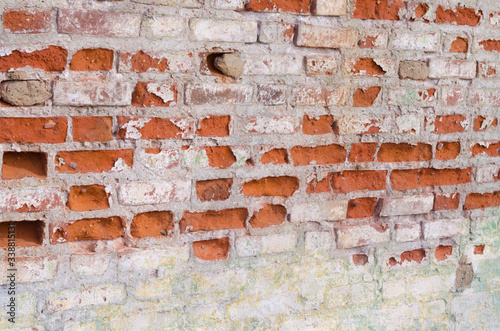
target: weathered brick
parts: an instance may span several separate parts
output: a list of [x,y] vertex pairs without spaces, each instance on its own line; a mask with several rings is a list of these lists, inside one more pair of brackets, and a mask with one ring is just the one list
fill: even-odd
[[427,239],[432,239],[453,237],[465,235],[469,232],[469,222],[465,219],[443,219],[439,220],[436,220],[424,223],[423,228],[424,237]]
[[487,40],[477,41],[477,45],[476,48],[480,50],[483,49],[486,51],[491,52],[500,52],[500,40],[498,39],[485,39]]
[[391,76],[395,76],[397,71],[397,60],[390,58],[348,58],[344,60],[344,74],[348,76],[368,76],[372,77]]
[[417,106],[428,107],[434,105],[436,100],[436,94],[435,96],[436,89],[434,88],[423,89],[409,88],[389,88],[388,98],[387,102],[391,105],[406,106]]
[[477,67],[476,61],[457,60],[435,59],[430,59],[429,66],[429,78],[451,78],[472,79],[476,77]]
[[82,142],[104,142],[108,141],[113,140],[112,132],[113,126],[113,122],[112,117],[89,117],[83,116],[81,117],[72,117],[73,137],[73,141]]
[[339,249],[346,249],[350,248],[387,242],[390,240],[390,232],[386,224],[371,223],[373,224],[360,225],[337,229],[337,244]]
[[204,118],[200,121],[199,128],[196,132],[197,135],[205,137],[226,137],[230,135],[230,121],[231,119],[229,115],[218,116],[212,115],[214,116],[209,116]]
[[472,8],[468,8],[460,6],[455,7],[447,9],[442,6],[438,6],[436,13],[436,23],[454,23],[458,25],[478,26],[478,25],[482,15],[482,11],[480,10],[478,11]]
[[429,69],[424,61],[401,61],[399,65],[399,74],[400,78],[404,79],[423,80],[427,79],[429,75]]
[[259,85],[257,93],[257,101],[266,105],[274,106],[275,105],[280,105],[285,103],[287,98],[287,87],[282,85]]
[[159,82],[138,82],[132,95],[131,102],[133,106],[142,107],[166,107],[175,106],[177,103],[177,86],[175,83]]
[[212,0],[210,3],[212,8],[223,10],[242,10],[244,6],[244,0]]
[[404,31],[393,31],[392,45],[394,49],[409,50],[419,51],[436,52],[439,50],[440,44],[440,34],[437,32],[431,33],[427,33]]
[[229,238],[224,238],[208,240],[193,242],[193,248],[195,256],[200,259],[205,260],[213,261],[214,260],[223,260],[227,259],[230,249],[230,245]]
[[246,54],[241,57],[245,62],[243,70],[243,75],[301,75],[303,71],[303,57],[283,54],[276,55],[254,54]]
[[121,238],[124,227],[124,223],[120,217],[109,217],[107,218],[102,218],[84,219],[68,222],[71,224],[51,223],[50,226],[50,239],[52,244],[86,240],[109,240]]
[[291,215],[290,222],[310,222],[333,221],[339,221],[345,219],[347,214],[348,202],[344,200],[345,201],[333,201],[317,203],[308,203],[296,204],[292,207],[291,211]]
[[256,21],[235,21],[227,20],[205,19],[191,19],[190,24],[190,38],[194,41],[214,41],[240,43],[249,43],[256,42],[257,40],[258,29]]
[[413,250],[410,251],[406,251],[400,254],[399,260],[399,262],[397,258],[393,257],[390,258],[387,264],[391,266],[400,265],[401,265],[406,261],[409,263],[413,262],[420,263],[426,258],[426,254],[425,249],[421,248]]
[[422,187],[454,185],[465,184],[471,181],[471,168],[442,169],[428,168],[421,168],[423,169],[401,170],[392,170],[390,177],[393,189],[398,190],[408,190]]
[[192,58],[192,54],[184,52],[146,52],[142,50],[134,53],[130,52],[123,53],[119,52],[119,59],[118,68],[120,72],[134,72],[143,73],[147,72],[160,73],[168,72],[179,73],[186,73],[193,69]]
[[355,48],[358,41],[358,31],[355,29],[335,29],[328,27],[303,24],[299,24],[296,42],[296,46],[320,48]]
[[192,85],[190,84],[186,86],[185,94],[186,94],[185,98],[186,104],[191,105],[214,104],[245,104],[250,103],[253,95],[253,90],[252,86],[246,85],[220,84],[214,84]]
[[245,131],[249,133],[264,134],[290,134],[294,133],[298,131],[300,125],[300,121],[297,117],[287,116],[281,117],[250,117],[245,119],[244,125]]
[[304,115],[302,123],[302,132],[307,135],[318,135],[331,133],[333,131],[332,127],[333,123],[333,116],[329,115],[312,116]]
[[334,241],[334,237],[333,233],[325,231],[308,231],[305,234],[304,242],[305,240],[305,249],[309,251],[320,250],[324,250],[329,251],[331,248]]
[[376,103],[381,91],[381,86],[372,86],[370,87],[365,87],[357,88],[353,96],[353,107],[371,107]]
[[55,81],[53,93],[54,94],[53,101],[55,105],[64,106],[126,106],[131,104],[132,90],[132,84],[121,82],[109,82],[87,81],[83,82]]
[[167,16],[155,15],[150,17],[145,18],[142,23],[142,33],[144,33],[146,37],[151,38],[157,39],[170,38],[178,38],[182,37],[187,27],[185,18],[181,17]]
[[86,185],[84,186],[72,186],[69,193],[67,206],[70,210],[77,211],[87,211],[107,209],[110,207],[109,199],[110,193],[106,187],[102,185]]
[[352,145],[349,155],[349,162],[354,163],[373,162],[375,153],[377,147],[377,143],[358,143]]
[[495,192],[479,193],[471,193],[467,195],[464,207],[465,210],[476,209],[487,208],[492,207],[496,207],[500,206],[500,191],[493,191]]
[[381,30],[377,30],[372,29],[368,30],[361,31],[361,37],[358,44],[359,48],[372,48],[377,49],[386,48],[388,43],[389,35],[387,31]]
[[252,228],[263,228],[281,224],[286,221],[287,211],[285,207],[281,205],[276,205],[264,204],[262,208],[256,211],[251,218],[249,222]]
[[450,50],[448,50],[452,53],[467,53],[469,47],[469,43],[468,38],[457,36],[450,44]]
[[493,79],[494,78],[498,78],[500,74],[500,66],[498,63],[492,62],[479,61],[478,64],[478,77],[483,78]]
[[58,25],[58,33],[71,34],[98,35],[112,37],[137,37],[139,33],[141,18],[139,14],[101,11],[95,10],[85,10],[59,9],[57,23]]
[[142,213],[135,215],[130,226],[130,233],[134,238],[157,237],[166,236],[171,235],[174,229],[174,221],[172,212],[168,211],[154,211]]
[[445,260],[450,256],[453,254],[453,246],[449,245],[441,245],[435,248],[435,257],[437,261],[441,261]]
[[66,117],[34,117],[30,118],[20,117],[0,117],[0,143],[64,143],[66,140],[68,125]]
[[394,143],[382,143],[377,154],[377,160],[380,162],[414,162],[427,161],[432,159],[432,147],[430,144],[418,143],[416,145],[405,143],[396,144]]
[[185,201],[189,200],[191,193],[191,181],[184,181],[178,180],[176,181],[152,181],[148,182],[142,181],[131,182],[123,184],[118,187],[118,195],[120,203],[126,205],[137,205],[156,204],[167,203],[175,201]]
[[386,177],[387,171],[355,170],[347,170],[349,171],[344,171],[333,173],[331,179],[331,186],[334,193],[346,193],[356,191],[362,191],[371,190],[369,191],[385,190],[386,186]]
[[370,217],[374,214],[376,202],[377,202],[377,198],[359,198],[355,199],[349,200],[347,214],[346,218],[366,218]]
[[292,43],[295,33],[293,24],[278,22],[270,22],[262,21],[260,27],[258,39],[259,43]]
[[393,0],[395,1],[387,0],[372,1],[370,0],[355,0],[355,9],[353,13],[353,18],[358,19],[367,19],[390,20],[400,20],[399,11],[404,8],[404,4],[402,0]]
[[[0,222],[0,247],[5,248],[10,246],[8,242],[11,242],[8,234],[15,233],[15,246],[19,247],[42,246],[45,236],[45,224],[41,221],[17,221],[15,222]],[[0,282],[0,284],[7,280],[5,276]],[[6,267],[5,271],[12,268]],[[19,259],[15,262],[21,262]],[[5,263],[8,261],[5,258]]]
[[94,48],[92,49],[83,49],[76,52],[72,57],[70,65],[70,70],[79,71],[100,71],[98,70],[107,71],[113,69],[114,54],[113,50],[100,48]]
[[342,163],[346,160],[347,152],[341,145],[333,144],[331,145],[325,145],[313,147],[300,146],[296,146],[291,149],[290,152],[292,158],[295,166],[307,165],[314,164],[335,164]]
[[500,156],[500,142],[492,141],[487,141],[485,142],[481,142],[476,144],[472,146],[471,150],[472,154],[473,157],[478,156],[483,156],[496,157]]
[[119,171],[127,167],[132,167],[133,161],[133,150],[103,150],[87,151],[61,151],[57,153],[55,159],[56,167],[56,171],[64,173],[81,173],[96,172]]
[[496,89],[472,89],[469,95],[470,100],[473,105],[480,106],[493,106],[497,107],[500,106],[500,95],[498,94]]
[[63,71],[66,66],[68,51],[62,47],[56,46],[49,46],[39,50],[32,51],[22,50],[13,50],[0,53],[0,71],[4,72],[13,69],[23,68],[27,66],[37,69],[41,69],[47,71]]
[[0,212],[30,212],[43,211],[55,209],[62,209],[64,206],[64,198],[60,188],[39,186],[41,187],[30,189],[14,189],[0,188]]
[[297,244],[297,235],[293,232],[288,234],[275,234],[267,236],[245,236],[236,238],[235,247],[238,256],[242,257],[255,256],[265,254],[269,254],[280,253],[294,250]]
[[249,0],[246,6],[246,10],[250,11],[281,12],[290,12],[302,14],[309,14],[310,12],[311,0],[290,0],[286,1],[276,0]]
[[84,287],[68,289],[58,292],[51,292],[46,298],[46,303],[47,309],[51,312],[61,311],[98,305],[118,303],[124,301],[127,295],[127,292],[124,284],[98,284],[96,285],[87,285]]
[[347,14],[347,0],[315,0],[313,4],[312,10],[314,14],[318,16],[342,16]]
[[217,201],[226,200],[230,197],[233,181],[230,177],[226,179],[219,179],[200,181],[196,181],[196,186],[197,196],[200,201]]
[[29,80],[27,81],[5,81],[0,84],[0,92],[2,101],[12,106],[34,106],[38,105],[43,106],[50,99],[52,95],[46,82],[35,80]]
[[238,160],[231,147],[227,146],[213,146],[209,147],[205,147],[206,154],[208,159],[209,165],[211,167],[222,169],[228,168],[235,164]]
[[341,135],[360,134],[365,134],[386,133],[391,131],[393,125],[392,122],[391,117],[378,114],[358,114],[354,115],[343,115],[336,118],[333,126],[334,132]]
[[20,9],[6,9],[3,14],[3,25],[5,33],[6,32],[23,34],[26,33],[42,33],[49,32],[51,28],[51,10],[33,9],[28,10]]
[[461,151],[461,147],[460,142],[438,142],[436,146],[436,150],[435,157],[436,159],[445,161],[448,160],[452,160],[457,158]]
[[421,130],[422,123],[422,119],[421,116],[413,115],[401,115],[396,117],[396,122],[397,132],[400,134],[419,134]]
[[420,222],[408,222],[404,223],[399,223],[395,224],[395,232],[394,239],[398,242],[407,242],[416,240],[420,238],[421,234],[421,227]]
[[333,56],[307,55],[306,60],[306,74],[310,76],[314,76],[325,75],[331,76],[336,74],[338,66],[338,61],[337,57]]
[[460,199],[460,194],[458,193],[451,193],[447,194],[436,194],[435,197],[433,210],[450,210],[457,209],[459,205]]
[[260,161],[263,164],[267,164],[271,163],[278,164],[288,164],[289,162],[288,153],[286,149],[282,148],[274,148],[262,154]]
[[132,2],[147,4],[153,5],[174,6],[190,8],[198,8],[202,6],[202,5],[199,0],[132,0]]
[[461,105],[465,104],[465,93],[464,89],[459,88],[447,87],[443,87],[442,90],[442,96],[441,94],[442,103],[446,106],[454,106]]
[[180,221],[179,226],[181,232],[209,231],[225,229],[245,229],[245,221],[248,216],[248,210],[244,208],[236,208],[234,209],[229,209],[216,211],[212,210],[201,212],[184,212],[183,218]]
[[476,182],[483,183],[492,183],[500,180],[500,168],[497,166],[483,166],[481,167],[477,167],[476,170],[475,179],[476,177]]
[[141,117],[118,116],[118,123],[119,127],[118,136],[121,139],[190,139],[194,137],[196,126],[196,120],[189,118],[161,118],[155,117],[151,118]]
[[329,106],[344,105],[348,99],[349,91],[348,87],[341,86],[333,88],[318,87],[310,86],[298,86],[293,88],[292,94],[293,96],[292,104],[298,106]]
[[[22,257],[17,259],[17,267],[16,282],[21,283],[35,283],[53,280],[57,273],[58,262],[56,256],[47,256],[45,257]],[[8,284],[8,269],[10,269],[8,265],[7,258],[4,262],[0,262],[0,265],[6,272],[0,272],[1,277],[0,284]],[[16,247],[17,245],[17,237],[16,235]],[[16,231],[17,233],[17,226]]]
[[242,191],[245,196],[254,196],[258,197],[267,196],[277,196],[290,197],[298,190],[299,186],[299,180],[295,177],[285,176],[280,177],[268,177],[250,181],[246,182],[243,186]]
[[330,182],[331,180],[331,173],[318,173],[312,175],[308,177],[308,181],[307,186],[306,193],[310,194],[311,193],[321,193],[330,192],[331,190]]
[[396,216],[405,215],[422,214],[429,213],[433,209],[434,195],[424,194],[420,196],[397,197],[393,198],[386,198],[382,199],[382,208],[379,216]]

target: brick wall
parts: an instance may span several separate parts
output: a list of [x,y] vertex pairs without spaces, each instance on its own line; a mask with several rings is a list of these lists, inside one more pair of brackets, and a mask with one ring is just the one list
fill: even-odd
[[18,319],[14,326],[1,313],[0,328],[149,330],[172,329],[457,329],[494,330],[500,328],[500,92],[500,4],[495,0],[351,0],[56,0],[36,1],[8,0],[0,2],[0,172],[0,291],[7,292],[7,223],[16,222],[18,266]]

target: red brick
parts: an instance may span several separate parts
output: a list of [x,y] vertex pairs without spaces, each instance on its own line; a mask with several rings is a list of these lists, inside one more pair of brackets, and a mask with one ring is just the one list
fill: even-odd
[[38,246],[43,245],[43,240],[45,236],[45,227],[44,222],[40,221],[17,221],[15,222],[0,222],[0,247],[9,247],[9,242],[8,238],[9,232],[9,224],[14,224],[15,232],[15,246],[21,247]]
[[290,12],[302,14],[309,14],[310,12],[311,0],[250,0],[246,6],[246,10],[251,11],[260,11],[283,12]]
[[37,69],[41,69],[47,71],[63,71],[66,66],[68,51],[62,47],[54,46],[48,46],[47,48],[31,52],[14,50],[10,54],[6,55],[0,56],[0,71],[5,72],[14,69],[22,68],[28,66]]
[[331,173],[328,173],[328,174],[324,176],[319,178],[319,176],[315,174],[315,178],[314,178],[308,182],[307,186],[306,193],[310,194],[313,193],[321,193],[330,192],[331,190],[330,184],[331,178]]
[[441,134],[452,133],[463,132],[467,129],[468,125],[467,121],[467,117],[464,115],[452,114],[454,115],[440,115],[433,117],[425,117],[425,125],[428,131],[431,131],[432,133]]
[[5,32],[16,33],[40,33],[49,32],[51,27],[51,13],[50,9],[44,10],[33,9],[29,10],[15,9],[9,9],[4,11],[3,18],[3,24]]
[[360,88],[356,89],[356,90],[353,96],[353,106],[356,107],[368,107],[372,106],[379,95],[381,90],[381,86],[372,86],[374,87]]
[[429,20],[423,18],[427,13],[429,10],[429,5],[425,3],[420,3],[415,7],[413,16],[410,19],[410,21],[414,21],[420,19],[422,19],[419,21],[422,21],[426,23],[429,23]]
[[66,34],[94,35],[112,37],[136,37],[139,33],[141,17],[140,14],[126,13],[106,11],[90,10],[59,9],[57,22],[58,28],[58,32]]
[[434,205],[433,210],[453,210],[458,208],[460,199],[460,194],[458,193],[451,193],[449,194],[435,194]]
[[485,245],[475,245],[474,248],[474,255],[482,255],[484,252]]
[[349,200],[347,214],[347,218],[367,218],[372,216],[375,210],[375,206],[378,198],[359,198],[355,199]]
[[332,131],[333,119],[333,115],[323,115],[315,117],[313,116],[304,115],[303,120],[302,130],[304,134],[311,135],[317,135],[331,133]]
[[346,74],[350,75],[359,76],[382,76],[386,74],[386,72],[380,65],[375,62],[373,58],[360,58],[356,59],[350,59],[346,60],[344,66],[345,66]]
[[196,126],[196,123],[194,119],[186,118],[161,118],[155,117],[151,118],[141,117],[136,117],[120,116],[117,118],[119,127],[118,136],[121,139],[189,139],[193,137]]
[[290,152],[295,166],[307,165],[314,164],[336,164],[345,162],[347,154],[347,152],[344,147],[339,145],[333,144],[331,145],[326,145],[313,147],[297,146],[293,147]]
[[226,229],[244,229],[245,227],[244,223],[248,216],[248,210],[244,208],[236,208],[234,209],[229,209],[217,211],[211,210],[203,212],[184,212],[183,218],[181,219],[179,225],[181,232],[211,231]]
[[387,47],[388,39],[388,33],[384,31],[370,30],[365,30],[358,44],[359,48],[385,48]]
[[230,132],[229,126],[230,120],[230,115],[221,116],[217,116],[213,115],[215,116],[210,116],[205,118],[200,121],[200,129],[196,133],[201,136],[207,137],[212,136],[221,137],[225,137],[229,136]]
[[442,6],[438,6],[436,14],[436,23],[455,23],[459,25],[477,26],[478,25],[482,15],[482,11],[480,10],[476,11],[475,9],[458,6],[450,9],[446,9]]
[[210,167],[218,168],[223,169],[227,168],[231,166],[237,161],[235,156],[232,151],[231,147],[227,146],[213,146],[209,147],[205,147],[205,149],[209,162]]
[[380,162],[414,162],[427,161],[432,159],[432,147],[430,144],[418,143],[415,145],[404,143],[397,144],[393,143],[383,143],[380,148],[377,154],[377,160]]
[[461,147],[460,142],[438,142],[436,147],[436,151],[435,158],[443,161],[456,159],[460,153],[461,149]]
[[[56,170],[63,173],[82,173],[95,172],[99,173],[112,170],[119,159],[123,160],[128,167],[131,167],[133,163],[133,150],[96,150],[94,151],[62,151],[58,152],[55,158]],[[63,165],[60,160],[65,160]]]
[[423,169],[401,170],[393,170],[390,176],[393,189],[398,190],[406,190],[424,187],[437,186],[457,185],[471,182],[471,168],[459,169],[444,169],[422,168]]
[[480,46],[483,46],[484,50],[491,52],[500,52],[500,40],[492,39],[487,39],[489,40],[484,40],[480,42],[479,43]]
[[479,155],[482,156],[499,157],[500,155],[500,142],[488,142],[485,144],[479,143],[474,145],[471,149],[473,158],[474,157]]
[[290,197],[298,190],[299,186],[299,182],[298,178],[294,177],[286,176],[280,177],[268,177],[250,181],[246,182],[243,186],[242,191],[245,196],[254,196],[258,197],[267,196],[277,196]]
[[113,68],[114,54],[113,50],[100,48],[96,48],[92,49],[83,49],[76,52],[72,57],[70,65],[70,70],[79,71],[108,71]]
[[119,217],[109,217],[107,218],[101,218],[83,219],[71,222],[71,224],[56,224],[52,223],[50,226],[50,241],[52,244],[85,240],[109,240],[121,238],[124,227],[122,219]]
[[492,207],[496,207],[500,206],[500,191],[494,191],[496,192],[484,193],[471,193],[467,195],[464,208],[466,210],[474,209],[478,209]]
[[133,217],[130,228],[130,232],[132,236],[136,238],[157,237],[166,236],[170,235],[174,229],[174,224],[173,213],[169,211],[153,211],[138,214]]
[[196,181],[196,186],[197,196],[200,201],[221,201],[226,200],[230,197],[233,180],[234,179],[229,178],[225,179],[220,179],[200,181]]
[[476,117],[474,121],[474,131],[485,131],[491,128],[497,127],[498,123],[498,118],[493,119],[489,116],[485,115],[486,116],[481,116]]
[[353,170],[351,171],[345,171],[333,173],[331,179],[331,186],[334,193],[346,193],[356,191],[362,191],[369,190],[373,191],[380,190],[385,190],[386,186],[386,177],[387,171],[372,171],[368,170],[362,171]]
[[265,204],[262,208],[254,213],[249,222],[253,228],[263,228],[275,225],[279,225],[285,222],[287,213],[287,211],[285,207],[281,205],[271,205]]
[[167,83],[145,82],[138,82],[132,95],[132,105],[139,107],[166,107],[176,105],[177,101],[177,88],[176,84]]
[[102,185],[88,185],[84,186],[72,186],[69,193],[67,206],[70,210],[77,211],[88,211],[108,209],[110,207],[109,202],[110,193],[106,192],[106,187]]
[[119,53],[119,72],[136,72],[140,73],[151,72],[156,72],[160,73],[167,72],[173,72],[186,73],[192,70],[192,53],[185,52],[181,53],[153,52],[145,52],[141,50],[141,51],[134,53]]
[[104,142],[108,141],[113,140],[112,134],[113,122],[112,117],[72,117],[73,129],[73,141],[82,142]]
[[271,163],[276,164],[287,164],[289,163],[288,154],[287,150],[283,148],[275,148],[273,149],[268,151],[263,154],[260,161],[263,164],[267,164]]
[[193,242],[193,248],[195,256],[200,259],[205,260],[213,261],[214,260],[223,260],[227,259],[229,253],[230,247],[230,243],[229,238],[226,237],[224,238],[208,240]]
[[390,20],[399,20],[399,11],[404,8],[404,4],[402,0],[356,0],[355,5],[355,9],[353,13],[353,18],[358,19],[367,19]]
[[411,251],[407,251],[403,252],[400,256],[400,260],[398,262],[396,258],[392,257],[388,260],[388,265],[392,266],[404,264],[402,263],[406,261],[410,262],[415,261],[413,262],[421,263],[422,261],[426,256],[426,254],[425,249],[421,248],[420,249],[416,249]]
[[26,177],[30,177],[43,178],[47,177],[47,156],[45,153],[33,152],[4,152],[3,156],[2,175],[2,179],[18,179]]
[[468,47],[468,39],[466,38],[460,37],[456,37],[456,39],[451,43],[450,48],[450,52],[455,53],[467,53]]
[[351,150],[349,156],[349,162],[354,163],[373,162],[375,153],[377,147],[377,143],[356,143],[351,146]]
[[66,140],[68,125],[66,117],[30,117],[32,118],[14,117],[10,118],[4,117],[0,117],[0,143],[64,143]]

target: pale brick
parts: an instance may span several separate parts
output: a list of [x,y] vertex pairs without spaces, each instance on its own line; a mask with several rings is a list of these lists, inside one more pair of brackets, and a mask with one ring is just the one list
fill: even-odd
[[405,281],[403,280],[395,280],[393,281],[389,280],[383,282],[382,291],[382,295],[384,299],[391,299],[399,297],[404,295],[406,290],[405,287]]
[[310,251],[315,250],[330,250],[334,241],[334,237],[333,233],[324,231],[310,231],[305,233],[305,248]]
[[283,85],[259,85],[257,95],[257,101],[266,105],[280,105],[285,103],[287,98],[287,87]]
[[435,59],[431,59],[429,66],[429,78],[451,78],[472,79],[476,77],[477,66],[475,61],[457,60]]
[[126,106],[131,104],[131,101],[133,88],[130,83],[116,82],[105,82],[91,81],[79,82],[59,81],[54,83],[54,96],[53,100],[55,105],[66,106]]
[[338,229],[337,234],[338,249],[344,249],[387,242],[390,240],[390,232],[387,228],[387,226],[383,226],[379,224],[368,224],[364,225],[360,225],[343,228]]
[[[120,53],[119,58],[118,68],[120,72],[165,72],[186,73],[193,69],[192,56],[185,52],[144,52],[140,52]],[[141,64],[148,62],[158,63],[157,66],[142,67]]]
[[395,240],[398,242],[407,242],[416,240],[420,238],[421,231],[421,227],[420,222],[406,222],[404,223],[396,223],[395,226]]
[[179,246],[165,247],[159,250],[144,249],[126,249],[119,252],[118,269],[121,272],[132,272],[151,271],[159,268],[163,266],[171,268],[174,265],[181,265],[185,263],[189,260],[189,245],[185,245]]
[[423,228],[424,230],[424,237],[427,239],[432,239],[445,238],[459,236],[467,234],[469,231],[469,224],[467,219],[443,219],[439,220],[431,221],[425,223]]
[[186,100],[186,104],[190,105],[213,104],[245,104],[251,102],[253,94],[253,87],[248,85],[218,84],[214,84],[192,85],[190,84],[186,86],[185,96]]
[[246,132],[250,133],[265,134],[290,134],[299,131],[300,121],[297,117],[287,116],[284,117],[250,117],[246,119],[244,128]]
[[336,129],[338,133],[342,135],[357,134],[380,133],[386,133],[391,131],[392,127],[392,121],[391,117],[382,115],[374,114],[358,114],[354,115],[348,115],[342,116],[336,119]]
[[306,56],[306,73],[311,76],[316,75],[333,75],[337,72],[338,64],[338,59],[333,56],[326,56],[315,55],[311,56]]
[[136,205],[155,204],[166,203],[176,201],[186,201],[190,199],[191,181],[185,181],[177,180],[168,182],[164,181],[157,182],[153,181],[150,182],[140,181],[123,184],[118,188],[118,194],[120,203],[127,205]]
[[313,11],[314,15],[323,16],[342,16],[347,14],[347,0],[314,0]]
[[330,201],[328,202],[314,203],[296,204],[292,207],[291,214],[291,222],[307,222],[330,221],[337,221],[345,219],[347,214],[347,209],[348,201]]
[[465,93],[464,89],[460,88],[448,87],[443,87],[442,90],[442,103],[446,106],[456,106],[465,104]]
[[434,195],[423,195],[419,196],[414,196],[394,198],[384,198],[382,208],[380,215],[384,216],[413,215],[414,214],[424,214],[429,212],[432,210],[434,201]]
[[211,0],[211,7],[216,9],[225,10],[242,10],[244,6],[244,1],[242,0]]
[[302,57],[282,54],[283,55],[244,54],[242,57],[245,62],[243,73],[245,75],[302,75]]
[[186,29],[187,25],[185,19],[181,17],[161,16],[154,16],[145,18],[142,24],[142,30],[145,36],[149,38],[157,39],[170,38],[178,38],[182,37]]
[[71,268],[79,277],[88,276],[92,276],[103,275],[106,271],[111,261],[111,256],[106,254],[76,254],[71,256],[70,261]]
[[292,94],[293,96],[292,104],[298,106],[336,106],[345,105],[349,96],[349,88],[344,86],[340,86],[332,88],[321,87],[311,86],[298,86],[293,88]]
[[97,305],[109,304],[122,302],[126,297],[127,293],[124,284],[115,283],[117,284],[109,284],[89,285],[76,289],[69,289],[58,292],[51,292],[46,298],[46,304],[49,311],[53,312],[78,308],[82,308]]
[[159,153],[145,153],[140,159],[141,164],[145,167],[154,171],[160,172],[165,171],[172,168],[180,165],[182,156],[181,150],[177,149],[167,149],[165,150],[160,150]]
[[495,79],[499,78],[500,74],[500,63],[479,61],[478,64],[478,77],[480,78]]
[[470,99],[471,103],[477,106],[493,106],[497,107],[500,106],[500,94],[498,93],[498,89],[473,89],[470,93]]
[[391,105],[410,106],[419,106],[428,107],[434,105],[436,100],[436,92],[435,88],[424,89],[418,88],[403,87],[399,88],[389,88],[388,98],[387,102]]
[[494,12],[496,13],[491,13],[489,16],[489,22],[491,26],[491,27],[496,28],[500,28],[500,12]]
[[361,283],[342,287],[329,289],[326,293],[326,300],[325,304],[330,308],[337,307],[341,308],[347,305],[351,306],[365,303],[369,303],[375,300],[376,296],[376,288],[374,284],[368,283]]
[[454,285],[454,278],[455,278],[453,274],[445,274],[443,275],[438,275],[425,277],[416,277],[408,283],[408,288],[410,293],[416,296],[421,295],[425,295],[440,292],[447,292],[451,291]]
[[286,234],[277,234],[266,236],[250,236],[238,237],[235,242],[235,248],[238,255],[242,257],[255,256],[265,254],[281,253],[282,252],[291,251],[295,249],[297,242],[297,235],[294,233],[290,233]]
[[384,30],[377,30],[371,29],[362,31],[362,33],[359,44],[359,48],[372,48],[376,49],[387,48],[388,41],[389,37],[389,33]]
[[490,183],[498,181],[500,178],[500,167],[496,166],[486,166],[482,167],[478,167],[476,171],[476,181],[480,183]]
[[294,25],[286,23],[262,22],[260,27],[258,41],[261,43],[288,43],[292,41],[294,34]]
[[60,188],[46,187],[37,187],[39,188],[27,189],[14,189],[0,188],[0,212],[5,212],[28,211],[32,212],[37,211],[42,211],[56,209],[60,209],[64,207],[65,200],[61,191]]
[[421,116],[413,115],[403,115],[397,117],[396,120],[397,129],[398,133],[403,134],[419,134],[421,129],[422,121],[422,120]]
[[[18,257],[16,260],[16,283],[26,283],[41,282],[51,280],[56,276],[58,263],[56,257]],[[4,261],[0,262],[0,285],[8,284],[9,266],[6,258]]]
[[135,37],[139,35],[141,18],[139,14],[114,12],[109,12],[93,10],[84,10],[60,9],[58,15],[58,33],[76,34],[99,35],[114,37]]
[[240,43],[251,43],[257,41],[257,37],[258,29],[256,21],[235,21],[208,19],[192,19],[190,22],[190,36],[193,41],[214,41]]
[[392,45],[394,49],[396,49],[422,51],[435,52],[439,50],[440,42],[440,37],[439,33],[427,33],[404,31],[398,31],[393,33]]
[[177,6],[191,8],[198,8],[202,6],[202,5],[199,0],[132,0],[132,2],[147,4],[156,5],[173,6]]
[[316,26],[303,24],[299,24],[298,33],[296,41],[297,46],[320,48],[352,48],[356,47],[358,40],[358,31],[355,29],[340,29],[321,26]]

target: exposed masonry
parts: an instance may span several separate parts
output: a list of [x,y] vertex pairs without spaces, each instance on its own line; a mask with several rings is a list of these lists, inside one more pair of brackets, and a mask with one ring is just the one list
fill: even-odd
[[[496,0],[436,1],[378,0],[54,0],[36,1],[10,0],[0,2],[0,246],[6,247],[7,222],[17,222],[19,310],[16,328],[145,330],[170,329],[455,329],[500,330],[500,127],[500,6]],[[6,250],[1,250],[0,291],[6,292]],[[0,330],[15,327],[1,317]]]

